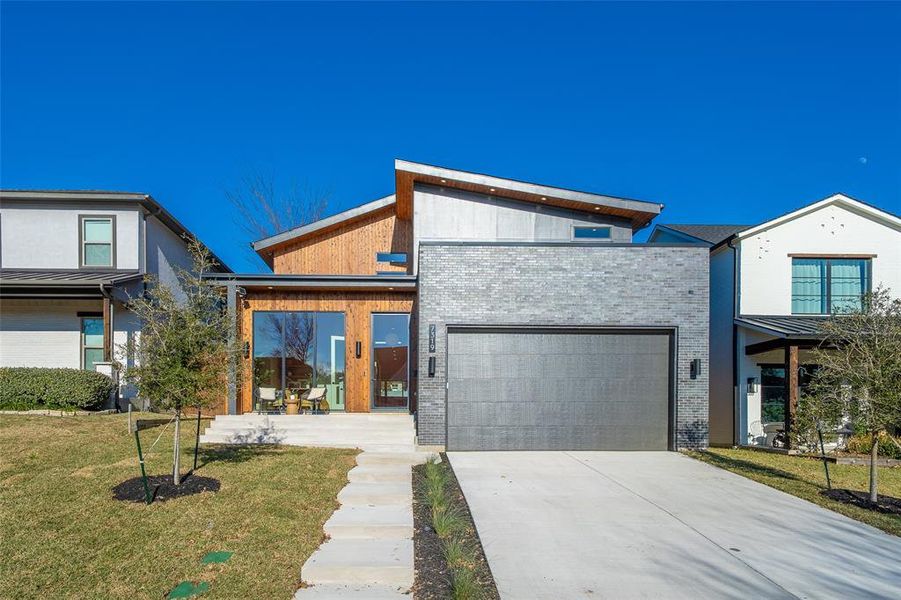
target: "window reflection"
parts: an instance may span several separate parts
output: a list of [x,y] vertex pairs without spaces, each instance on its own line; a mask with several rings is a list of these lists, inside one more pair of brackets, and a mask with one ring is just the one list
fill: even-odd
[[292,393],[304,394],[314,387],[326,387],[326,400],[329,410],[343,410],[345,405],[345,313],[327,312],[278,312],[260,311],[253,314],[253,372],[254,410],[281,409],[283,399]]

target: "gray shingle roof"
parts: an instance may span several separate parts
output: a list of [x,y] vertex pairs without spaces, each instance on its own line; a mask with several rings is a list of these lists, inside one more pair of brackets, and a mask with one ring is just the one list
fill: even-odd
[[660,226],[683,233],[690,236],[703,240],[715,245],[725,240],[735,234],[752,226],[750,225],[729,225],[717,224],[705,225],[683,224],[661,224]]

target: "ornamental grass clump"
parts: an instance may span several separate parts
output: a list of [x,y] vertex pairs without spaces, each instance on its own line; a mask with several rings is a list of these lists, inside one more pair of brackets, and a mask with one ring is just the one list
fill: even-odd
[[454,507],[448,489],[450,475],[448,466],[432,459],[425,465],[425,478],[420,491],[429,508],[431,519],[431,526],[440,540],[441,548],[450,575],[451,597],[455,600],[476,600],[484,596],[476,576],[476,567],[478,560],[475,550],[466,539],[466,522],[464,516],[458,508]]

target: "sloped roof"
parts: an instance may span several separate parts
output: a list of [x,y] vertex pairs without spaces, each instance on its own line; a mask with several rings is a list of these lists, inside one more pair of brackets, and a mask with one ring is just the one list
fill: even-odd
[[740,315],[734,322],[740,325],[763,331],[772,335],[785,338],[801,337],[806,338],[816,338],[823,337],[820,326],[826,317],[822,316],[792,315]]
[[709,243],[714,245],[718,244],[732,236],[752,226],[749,225],[715,224],[658,224],[658,227],[670,229]]
[[411,219],[413,214],[413,188],[418,183],[446,187],[537,204],[560,207],[585,212],[594,211],[627,219],[631,222],[633,231],[643,228],[663,210],[663,204],[533,183],[524,181],[397,159],[395,163],[396,194],[398,219]]
[[748,228],[738,233],[738,238],[742,239],[780,225],[784,223],[811,213],[827,206],[837,205],[857,213],[882,222],[901,230],[901,217],[868,203],[863,202],[841,193],[838,193],[823,199]]
[[59,270],[34,270],[12,269],[0,269],[0,283],[12,285],[12,284],[21,285],[28,284],[41,285],[45,284],[56,285],[110,284],[132,279],[140,275],[137,270],[121,271],[92,271],[63,269]]
[[260,240],[254,241],[251,245],[254,250],[259,253],[267,248],[295,240],[314,233],[321,232],[391,206],[395,205],[395,197],[393,194],[318,220],[312,223],[290,229]]

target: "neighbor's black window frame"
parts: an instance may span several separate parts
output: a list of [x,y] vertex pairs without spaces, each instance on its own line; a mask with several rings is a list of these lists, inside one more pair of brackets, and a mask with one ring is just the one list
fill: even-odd
[[[106,214],[78,214],[78,221],[79,261],[79,269],[115,270],[117,262],[116,250],[117,242],[117,230],[116,215]],[[110,265],[89,265],[85,264],[85,244],[94,242],[86,242],[85,237],[85,221],[92,220],[106,220],[110,222],[111,233],[110,250]]]

